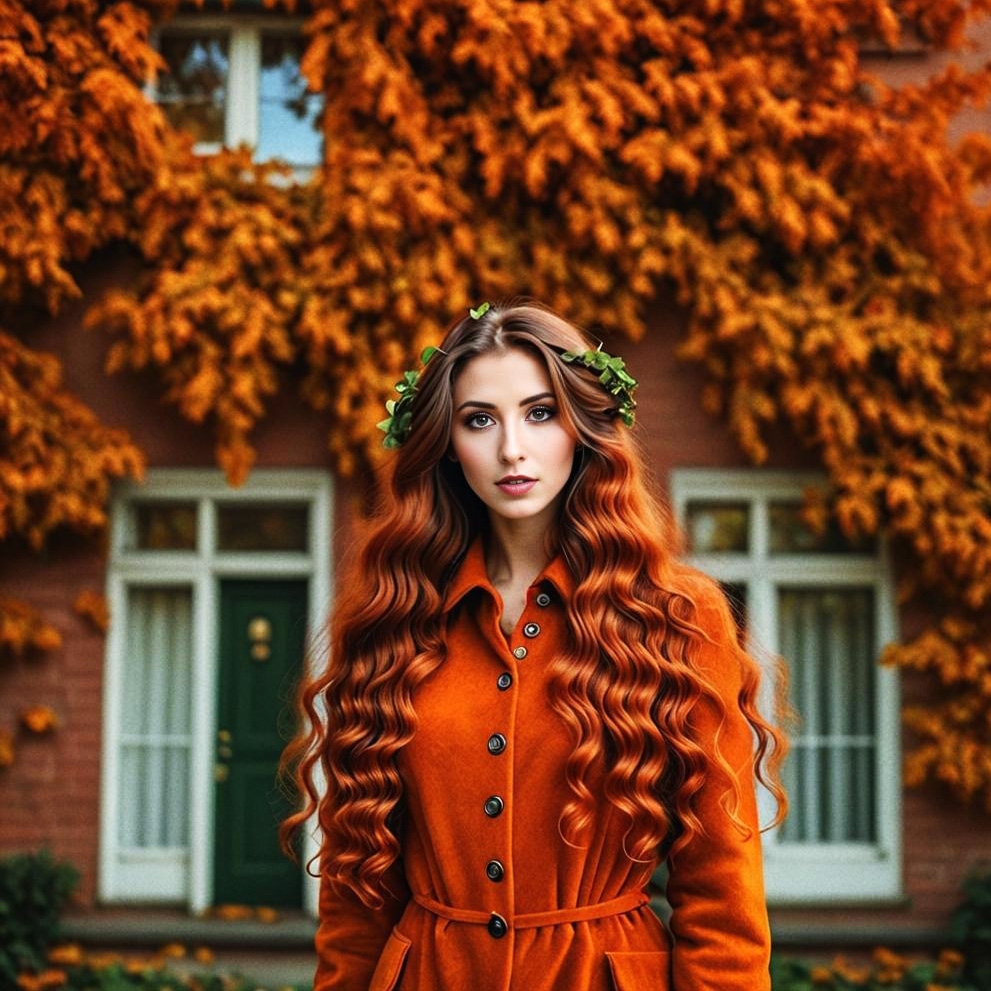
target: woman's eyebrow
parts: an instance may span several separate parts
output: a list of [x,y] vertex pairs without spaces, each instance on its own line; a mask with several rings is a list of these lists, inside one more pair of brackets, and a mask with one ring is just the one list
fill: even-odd
[[[468,406],[476,406],[489,409],[496,409],[496,405],[491,403],[469,400],[461,404],[455,412],[458,412]],[[539,399],[547,397],[554,398],[554,394],[550,392],[544,392],[524,399],[520,401],[519,405],[523,406]]]

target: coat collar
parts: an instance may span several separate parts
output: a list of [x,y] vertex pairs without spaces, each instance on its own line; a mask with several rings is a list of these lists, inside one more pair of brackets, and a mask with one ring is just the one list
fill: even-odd
[[[442,613],[446,613],[468,592],[477,587],[485,588],[496,598],[496,591],[490,581],[487,573],[482,532],[478,531],[473,538],[463,559],[451,580],[445,593]],[[576,584],[560,550],[547,564],[529,587],[533,589],[546,580],[550,582],[565,601],[570,600]]]

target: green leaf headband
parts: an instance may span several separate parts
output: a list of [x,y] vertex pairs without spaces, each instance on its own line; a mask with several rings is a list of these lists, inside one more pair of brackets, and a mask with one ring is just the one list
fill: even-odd
[[[614,357],[601,350],[602,344],[601,340],[598,349],[581,352],[565,351],[559,356],[566,362],[580,362],[590,369],[600,372],[599,380],[603,387],[618,400],[618,410],[625,424],[629,427],[634,425],[636,403],[632,396],[638,381],[626,372],[624,360],[620,357]],[[395,387],[400,396],[398,400],[390,399],[385,404],[390,416],[375,425],[386,433],[383,444],[387,449],[401,446],[408,436],[412,415],[412,405],[421,370],[407,370]],[[435,352],[448,353],[435,346],[427,346],[421,354],[421,363],[425,367]],[[485,301],[478,309],[470,308],[469,312],[472,319],[479,319],[488,311],[490,304]]]

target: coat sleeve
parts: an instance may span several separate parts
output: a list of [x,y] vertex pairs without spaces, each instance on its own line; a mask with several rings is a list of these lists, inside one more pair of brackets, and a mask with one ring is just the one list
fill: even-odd
[[320,884],[318,928],[315,937],[317,962],[312,991],[367,991],[379,957],[393,927],[399,920],[411,896],[400,857],[390,867],[384,877],[387,886],[397,897],[383,893],[385,904],[378,910],[369,909],[350,889],[340,890],[322,874]]
[[[742,671],[734,649],[737,631],[724,594],[715,582],[695,598],[699,608],[698,624],[716,641],[716,646],[703,641],[698,656],[702,672],[717,689],[727,709],[718,742],[721,753],[735,770],[741,793],[737,815],[752,831],[746,840],[718,800],[730,784],[725,774],[713,769],[695,797],[697,814],[710,835],[698,836],[668,861],[667,899],[672,911],[668,923],[675,940],[672,950],[672,991],[770,991],[770,930],[764,890],[763,861],[754,779],[754,752],[752,731],[736,700],[742,683]],[[689,722],[698,728],[700,743],[708,752],[720,718],[712,702],[702,698],[689,714]],[[730,790],[725,801],[732,808],[734,795]]]

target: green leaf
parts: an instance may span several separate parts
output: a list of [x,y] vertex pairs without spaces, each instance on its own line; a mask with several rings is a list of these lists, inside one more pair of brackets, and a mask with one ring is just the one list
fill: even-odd
[[433,354],[439,349],[435,346],[427,346],[421,354],[421,361],[424,365],[428,363]]
[[485,301],[477,310],[470,307],[469,311],[472,318],[477,319],[481,318],[488,310],[490,306],[489,302]]

